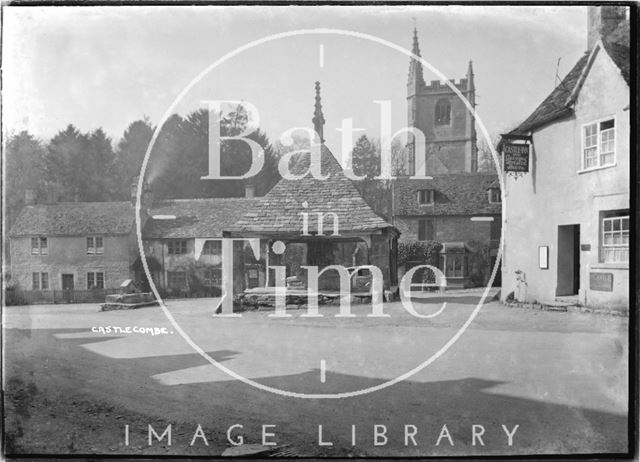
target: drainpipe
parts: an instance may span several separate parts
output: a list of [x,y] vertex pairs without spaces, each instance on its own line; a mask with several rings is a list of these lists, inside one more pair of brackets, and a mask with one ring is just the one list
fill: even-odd
[[163,279],[162,283],[163,285],[163,289],[166,290],[167,288],[167,274],[165,264],[165,246],[163,241],[160,241],[161,245],[162,261],[162,271]]
[[393,177],[390,181],[391,181],[391,223],[394,227],[396,223],[395,214],[395,181]]

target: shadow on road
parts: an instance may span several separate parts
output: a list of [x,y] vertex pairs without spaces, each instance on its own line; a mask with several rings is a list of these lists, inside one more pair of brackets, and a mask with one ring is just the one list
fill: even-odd
[[[53,334],[70,330],[33,331],[27,336],[15,329],[4,330],[7,344],[5,374],[12,386],[6,390],[7,431],[12,432],[13,446],[19,453],[38,453],[43,422],[55,414],[59,420],[47,430],[47,438],[61,442],[56,452],[65,453],[70,444],[80,453],[113,451],[108,445],[111,440],[120,441],[123,424],[130,421],[135,444],[127,449],[116,443],[118,454],[210,454],[219,454],[227,445],[225,431],[231,425],[242,424],[246,443],[260,442],[262,425],[273,425],[278,444],[291,444],[300,455],[357,455],[390,456],[446,455],[619,453],[627,451],[627,418],[623,415],[589,409],[589,403],[577,407],[543,400],[546,385],[542,377],[538,385],[541,399],[529,399],[495,393],[491,389],[505,382],[488,378],[472,377],[423,383],[406,381],[377,392],[358,397],[334,400],[294,399],[265,392],[236,381],[200,383],[166,386],[149,378],[155,374],[206,364],[198,354],[115,360],[78,347],[88,339],[56,339]],[[319,370],[311,370],[301,374],[266,378],[258,381],[268,386],[290,390],[318,390]],[[374,386],[384,381],[352,374],[337,374],[328,371],[323,385],[328,393]],[[156,422],[174,424],[175,438],[172,447],[147,447],[146,442],[146,424]],[[107,416],[99,427],[91,425],[97,417],[83,414],[81,409],[74,413],[70,401],[79,398],[98,404],[106,402],[121,419]],[[191,447],[189,443],[199,423],[213,444]],[[373,425],[385,425],[388,441],[386,445],[374,446]],[[405,445],[404,435],[405,425],[415,425],[417,446]],[[472,444],[472,425],[482,425],[484,446]],[[228,360],[238,352],[221,350],[209,353],[218,361]],[[435,446],[443,426],[447,424],[454,446],[446,440]],[[324,427],[323,439],[334,444],[330,447],[318,447],[318,424]],[[502,424],[510,431],[519,424],[511,447]],[[23,400],[25,388],[34,406],[26,413]],[[357,428],[356,444],[352,446],[352,424]],[[81,428],[85,437],[70,441],[78,432]],[[33,393],[40,394],[42,399],[34,401]],[[575,384],[567,384],[568,393]]]

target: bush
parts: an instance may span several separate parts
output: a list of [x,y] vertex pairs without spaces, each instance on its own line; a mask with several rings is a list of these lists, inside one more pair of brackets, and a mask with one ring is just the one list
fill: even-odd
[[485,286],[489,279],[492,269],[490,266],[489,248],[487,244],[479,241],[470,241],[466,243],[471,252],[468,256],[468,275],[471,282],[474,287],[480,287]]
[[425,262],[428,264],[437,264],[437,257],[442,248],[442,244],[436,241],[416,241],[412,242],[398,242],[398,258],[397,262],[399,266],[405,265],[409,262],[416,261]]

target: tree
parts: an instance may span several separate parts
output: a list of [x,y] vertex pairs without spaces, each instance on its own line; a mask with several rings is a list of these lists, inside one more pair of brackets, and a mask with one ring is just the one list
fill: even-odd
[[50,141],[45,158],[44,167],[46,180],[58,189],[60,199],[71,201],[77,201],[82,200],[82,194],[90,189],[90,184],[93,178],[91,174],[91,162],[86,154],[90,149],[89,137],[79,132],[71,123],[66,129],[61,131]]
[[35,199],[41,198],[46,192],[43,187],[42,180],[44,170],[43,165],[45,154],[45,149],[41,141],[26,131],[21,131],[20,133],[8,136],[5,154],[5,185],[6,223],[7,229],[11,227],[17,215],[25,204],[26,189],[31,189]]
[[[479,144],[477,153],[478,157],[478,172],[496,173],[496,167],[493,158],[491,150],[486,141],[482,140]],[[497,141],[494,145],[497,145]]]
[[361,176],[365,175],[367,179],[372,179],[380,174],[380,149],[379,144],[372,142],[364,133],[356,141],[351,153],[352,163],[352,167],[355,175]]
[[117,198],[118,194],[115,171],[116,170],[115,157],[111,141],[102,129],[98,128],[89,135],[88,142],[88,149],[86,156],[88,162],[87,169],[87,174],[90,175],[90,181],[87,186],[87,189],[80,193],[84,201],[105,201]]
[[[354,184],[370,207],[379,215],[386,219],[391,221],[392,209],[392,180],[376,179],[381,171],[381,148],[379,140],[369,138],[363,134],[356,142],[351,153],[354,173],[361,176],[366,175],[364,179],[354,182]],[[408,151],[401,140],[394,138],[391,143],[391,176],[395,177],[404,174]]]
[[145,154],[152,137],[154,130],[146,117],[142,120],[138,120],[131,123],[125,131],[117,146],[115,156],[115,166],[110,175],[112,178],[115,190],[114,197],[123,200],[129,199],[130,188],[133,178],[139,174]]
[[[277,156],[264,133],[259,129],[246,136],[258,143],[264,150],[264,166],[256,176],[246,179],[200,180],[209,172],[209,112],[202,109],[191,113],[183,119],[176,115],[172,116],[162,128],[157,144],[153,149],[148,179],[157,195],[162,198],[219,197],[238,197],[244,195],[245,185],[250,184],[254,186],[258,195],[266,194],[280,178],[277,167]],[[222,176],[238,176],[248,171],[251,161],[250,147],[242,141],[223,141],[220,154],[220,169]],[[233,136],[243,132],[248,122],[246,112],[240,105],[235,110],[221,116],[220,129],[222,136]]]
[[57,199],[69,201],[107,201],[112,199],[116,196],[117,188],[114,184],[115,157],[110,139],[100,127],[89,134],[83,134],[72,125],[68,125],[66,129],[61,131],[52,139],[47,147],[44,165],[44,176],[48,183],[47,188],[57,190]]

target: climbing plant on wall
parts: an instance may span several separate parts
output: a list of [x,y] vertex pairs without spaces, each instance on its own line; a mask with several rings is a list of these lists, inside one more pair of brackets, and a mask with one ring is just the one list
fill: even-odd
[[426,264],[437,264],[437,256],[442,248],[442,244],[436,241],[417,241],[413,242],[402,242],[398,243],[398,265],[404,265],[408,262],[417,261],[423,262]]

